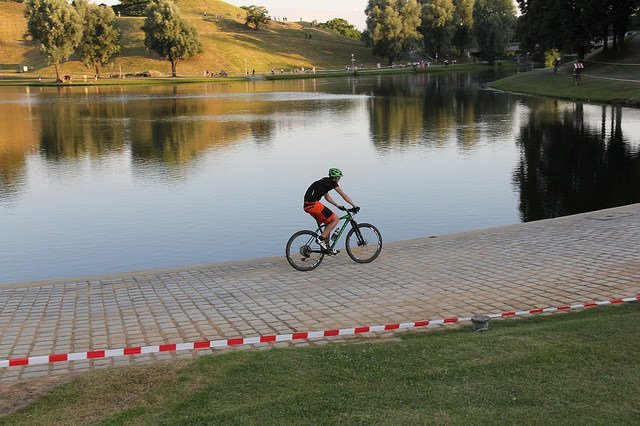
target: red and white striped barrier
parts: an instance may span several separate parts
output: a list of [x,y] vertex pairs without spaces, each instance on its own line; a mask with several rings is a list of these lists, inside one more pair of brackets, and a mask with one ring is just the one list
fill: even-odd
[[[261,343],[268,343],[299,340],[310,340],[333,336],[341,336],[365,333],[414,328],[460,322],[471,321],[471,317],[453,317],[436,320],[428,320],[412,322],[319,331],[263,336],[183,343],[99,350],[64,354],[59,354],[0,360],[0,368],[6,367],[38,365],[59,362],[82,360],[101,359],[128,355],[147,354],[178,351],[228,347]],[[640,301],[640,296],[617,299],[579,304],[522,311],[515,311],[486,315],[491,318],[498,318],[556,312],[607,305]]]

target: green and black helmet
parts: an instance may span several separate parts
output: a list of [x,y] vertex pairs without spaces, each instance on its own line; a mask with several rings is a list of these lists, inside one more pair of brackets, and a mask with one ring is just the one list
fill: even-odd
[[329,177],[333,178],[338,177],[342,177],[343,175],[343,174],[340,169],[334,168],[330,168],[328,173]]

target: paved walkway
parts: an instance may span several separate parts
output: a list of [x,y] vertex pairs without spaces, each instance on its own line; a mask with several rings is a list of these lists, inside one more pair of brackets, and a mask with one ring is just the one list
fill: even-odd
[[[112,277],[0,286],[0,359],[117,348],[363,326],[520,310],[640,295],[640,203],[630,206],[568,217],[452,235],[386,244],[380,257],[372,264],[358,265],[345,255],[326,259],[316,271],[304,273],[293,270],[282,257],[186,268],[178,270],[123,274]],[[193,357],[210,351],[151,354],[0,369],[0,384],[6,385],[36,377],[66,375],[96,367],[171,358]]]

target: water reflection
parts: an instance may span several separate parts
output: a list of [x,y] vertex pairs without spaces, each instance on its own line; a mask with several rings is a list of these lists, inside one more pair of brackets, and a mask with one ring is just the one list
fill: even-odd
[[143,168],[142,174],[149,172],[148,165],[153,164],[161,168],[184,168],[210,149],[222,150],[249,139],[261,145],[268,145],[273,139],[277,116],[283,121],[307,120],[306,115],[321,111],[341,116],[354,105],[343,96],[320,96],[312,93],[306,94],[263,92],[264,88],[246,87],[246,92],[239,92],[238,88],[202,86],[197,92],[183,86],[163,87],[140,88],[124,87],[67,88],[38,90],[4,89],[0,109],[3,119],[0,124],[0,197],[6,198],[17,194],[25,176],[25,169],[28,156],[36,153],[51,163],[86,158],[96,159],[125,151],[130,155],[133,168]]
[[28,153],[37,152],[37,142],[39,135],[37,119],[32,119],[30,113],[30,105],[20,105],[22,95],[10,90],[4,97],[5,102],[0,104],[0,201],[12,199],[22,190],[26,177],[26,160]]
[[[142,174],[149,173],[149,164],[164,169],[189,167],[190,163],[211,149],[222,149],[250,139],[262,147],[272,144],[280,126],[300,124],[319,111],[343,117],[355,108],[354,99],[344,97],[344,92],[367,96],[369,137],[376,150],[383,153],[405,146],[446,147],[453,142],[464,152],[470,152],[485,138],[489,142],[510,131],[518,118],[518,105],[524,101],[506,95],[482,89],[482,83],[492,77],[475,74],[423,75],[376,77],[369,80],[351,78],[329,85],[314,79],[258,85],[247,83],[235,87],[203,86],[198,90],[183,86],[136,89],[130,87],[38,89],[4,89],[0,113],[0,199],[10,199],[20,193],[25,181],[28,155],[37,154],[52,162],[104,157],[112,153],[127,152],[134,170],[140,168]],[[521,218],[526,221],[563,215],[633,202],[640,199],[636,185],[638,174],[638,149],[629,145],[623,133],[623,109],[601,106],[599,118],[594,117],[593,107],[586,118],[583,105],[536,98],[526,100],[528,114],[521,122],[517,143],[523,154],[513,178],[519,189]]]
[[522,151],[522,157],[514,173],[514,181],[519,187],[521,217],[523,221],[529,221],[591,211],[640,201],[640,151],[628,142],[623,131],[623,108],[602,106],[600,122],[585,119],[585,106],[580,103],[574,105],[550,100],[537,100],[531,103],[528,118],[521,127],[517,143]]
[[422,74],[411,77],[411,82],[407,85],[407,76],[400,76],[385,78],[380,77],[372,91],[372,97],[370,101],[370,128],[371,138],[375,146],[382,151],[405,145],[418,143],[432,148],[445,147],[453,140],[456,145],[464,151],[472,150],[480,140],[482,135],[492,139],[509,132],[513,125],[513,118],[516,103],[510,97],[480,88],[484,77],[477,74],[452,74],[442,75]]
[[94,102],[90,99],[79,98],[73,93],[68,90],[61,89],[59,95],[59,102],[46,103],[31,112],[37,116],[40,153],[50,161],[76,159],[85,155],[95,158],[114,150],[122,150],[124,143],[124,134],[121,126],[112,126],[105,118],[122,116],[125,104],[121,103],[108,103]]

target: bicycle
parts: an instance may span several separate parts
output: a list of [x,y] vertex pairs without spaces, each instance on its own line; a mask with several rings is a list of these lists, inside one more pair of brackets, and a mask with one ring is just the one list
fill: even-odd
[[339,208],[347,213],[338,219],[345,222],[337,226],[331,238],[330,251],[324,251],[316,242],[316,238],[321,235],[325,225],[319,225],[316,231],[302,230],[293,234],[287,243],[285,254],[290,265],[294,268],[301,271],[310,271],[318,267],[326,255],[332,255],[331,250],[335,248],[349,223],[351,228],[346,235],[345,246],[348,254],[356,263],[369,263],[376,259],[382,250],[382,238],[380,232],[374,225],[367,223],[357,223],[353,217],[360,209],[351,209]]

